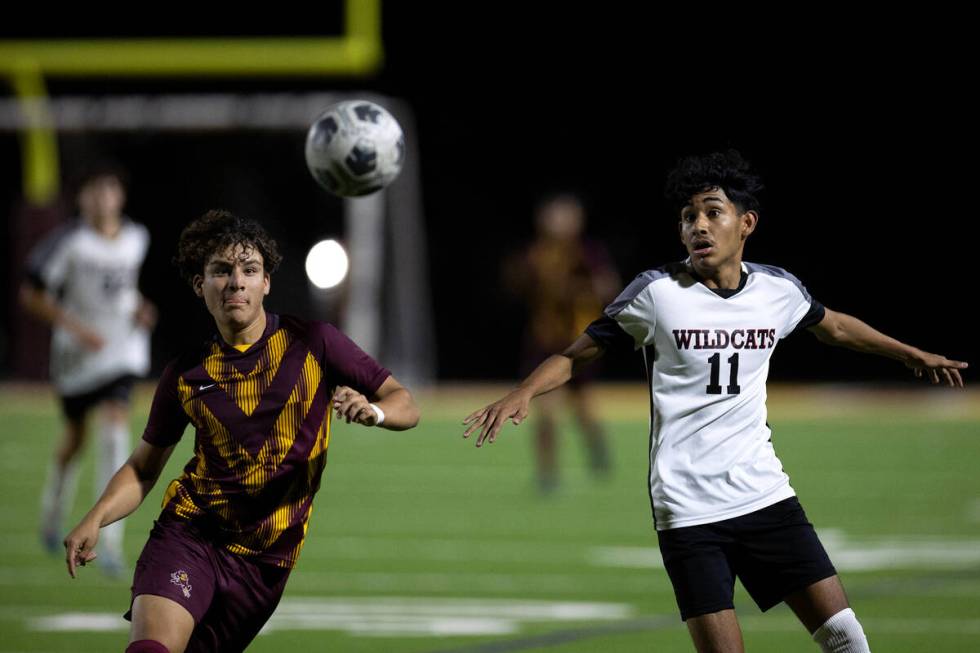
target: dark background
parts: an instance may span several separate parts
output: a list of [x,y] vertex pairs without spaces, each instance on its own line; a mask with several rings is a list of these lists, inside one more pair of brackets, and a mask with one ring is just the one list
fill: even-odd
[[[379,74],[368,79],[212,80],[47,80],[52,96],[165,92],[370,91],[405,98],[416,114],[440,379],[513,379],[517,373],[524,311],[501,289],[502,262],[530,236],[533,204],[545,192],[571,189],[584,195],[590,212],[589,233],[609,245],[624,279],[685,255],[677,237],[676,220],[660,200],[665,172],[681,155],[735,147],[754,163],[766,181],[761,224],[746,248],[745,259],[788,268],[827,306],[856,315],[895,337],[957,359],[973,360],[974,241],[977,131],[971,88],[976,79],[968,40],[957,16],[839,16],[803,10],[796,16],[731,17],[707,11],[682,17],[619,7],[570,10],[564,6],[385,2],[383,6],[385,64]],[[340,203],[316,188],[304,169],[301,133],[64,134],[59,141],[66,166],[94,151],[120,159],[133,171],[128,212],[149,226],[154,239],[144,278],[145,292],[165,310],[154,341],[157,371],[170,353],[208,328],[208,318],[168,265],[177,235],[186,221],[217,205],[267,221],[288,257],[273,283],[272,309],[304,311],[307,292],[301,262],[313,239],[341,232]],[[331,33],[340,30],[340,3],[323,3],[320,16],[259,17],[244,29],[201,19],[190,30],[177,19],[122,30],[81,24],[2,36],[214,35]],[[772,363],[774,379],[859,381],[904,378],[896,363],[827,348],[804,335],[784,341]],[[20,180],[19,147],[14,133],[0,133],[0,206],[16,210]],[[640,377],[640,362],[624,355],[605,366],[608,377]],[[4,333],[10,334],[16,273],[5,279]],[[15,344],[7,338],[4,362]]]

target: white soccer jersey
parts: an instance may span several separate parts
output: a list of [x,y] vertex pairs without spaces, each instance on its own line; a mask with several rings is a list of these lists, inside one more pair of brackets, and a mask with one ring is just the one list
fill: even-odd
[[823,318],[824,308],[812,299],[799,280],[781,268],[743,262],[741,284],[737,290],[713,290],[701,283],[687,261],[648,271],[637,277],[586,332],[602,346],[630,340],[636,349],[642,349],[648,374],[651,402],[649,489],[657,530],[717,522],[756,511],[795,494],[774,451],[766,418],[766,383],[769,361],[778,340]]
[[69,396],[86,393],[125,374],[145,375],[149,367],[149,331],[135,324],[134,315],[139,303],[138,276],[149,245],[149,234],[144,226],[125,219],[119,233],[113,238],[106,237],[80,220],[51,234],[32,251],[28,265],[28,278],[34,284],[58,295],[61,306],[102,337],[107,344],[97,352],[87,349],[68,331],[56,326],[52,334],[51,377],[60,394]]

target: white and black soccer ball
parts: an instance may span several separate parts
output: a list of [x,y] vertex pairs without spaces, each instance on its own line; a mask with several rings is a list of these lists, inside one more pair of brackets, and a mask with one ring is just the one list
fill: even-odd
[[405,158],[405,146],[403,132],[397,121],[387,110],[375,103],[364,100],[348,100],[332,105],[317,118],[308,131],[305,148],[306,163],[314,179],[329,192],[342,197],[364,196],[377,191],[391,183],[399,174]]

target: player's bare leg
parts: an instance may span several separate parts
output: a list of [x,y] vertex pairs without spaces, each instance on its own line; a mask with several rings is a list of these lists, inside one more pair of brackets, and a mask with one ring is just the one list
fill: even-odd
[[64,515],[69,512],[74,499],[75,488],[77,481],[79,454],[86,439],[87,430],[85,417],[66,419],[64,431],[49,469],[42,496],[41,535],[44,546],[50,552],[57,552],[61,550],[63,519]]
[[802,590],[786,597],[785,601],[824,651],[846,653],[862,653],[870,650],[862,628],[851,610],[843,587],[839,577],[835,575],[817,582]]
[[733,608],[686,619],[686,623],[696,649],[700,653],[744,653],[744,647],[741,631]]
[[571,401],[580,427],[584,435],[589,456],[590,467],[594,473],[602,475],[608,473],[610,466],[608,442],[605,432],[595,414],[592,401],[592,393],[586,388],[582,386],[569,386]]
[[55,456],[57,463],[62,469],[75,459],[84,444],[87,435],[86,422],[85,418],[79,418],[66,420],[65,429],[63,433],[63,437]]
[[810,633],[814,632],[833,615],[849,607],[847,598],[838,576],[833,576],[817,582],[802,590],[786,597],[785,601]]
[[549,493],[555,489],[558,484],[556,426],[557,393],[553,393],[539,397],[537,415],[535,427],[535,438],[536,468],[538,486],[540,491],[545,494]]
[[150,594],[141,594],[134,599],[132,610],[132,622],[130,632],[130,643],[151,640],[166,646],[170,653],[183,653],[196,625],[192,616],[183,606],[170,599]]

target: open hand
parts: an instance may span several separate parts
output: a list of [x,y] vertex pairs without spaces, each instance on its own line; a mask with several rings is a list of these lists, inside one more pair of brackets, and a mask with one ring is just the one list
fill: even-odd
[[481,447],[485,441],[494,442],[498,433],[508,419],[515,425],[519,425],[527,416],[529,411],[529,404],[531,397],[524,391],[518,388],[501,399],[487,406],[472,413],[464,419],[463,424],[469,426],[463,434],[463,438],[468,438],[475,430],[481,429],[476,441],[476,447]]
[[948,359],[943,356],[920,351],[913,360],[905,362],[906,366],[913,370],[916,378],[927,378],[934,384],[945,383],[951,387],[964,387],[964,383],[959,370],[968,368],[968,363]]

